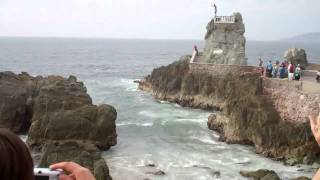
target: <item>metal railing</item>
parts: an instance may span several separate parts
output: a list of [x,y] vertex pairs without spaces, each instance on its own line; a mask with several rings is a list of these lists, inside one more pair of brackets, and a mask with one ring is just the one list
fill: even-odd
[[214,19],[215,23],[235,23],[235,16],[216,16]]

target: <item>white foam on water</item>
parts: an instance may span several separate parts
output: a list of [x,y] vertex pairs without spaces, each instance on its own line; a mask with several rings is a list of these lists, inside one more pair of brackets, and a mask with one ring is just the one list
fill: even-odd
[[220,143],[212,139],[208,136],[196,137],[198,136],[190,136],[190,139],[192,139],[200,141],[204,143],[205,144],[211,144],[216,145]]
[[153,123],[137,123],[125,122],[121,122],[116,124],[118,127],[123,126],[135,125],[136,126],[148,127],[153,126]]
[[151,111],[143,110],[145,111],[141,111],[137,114],[148,117],[155,118],[159,117],[160,116],[156,113]]

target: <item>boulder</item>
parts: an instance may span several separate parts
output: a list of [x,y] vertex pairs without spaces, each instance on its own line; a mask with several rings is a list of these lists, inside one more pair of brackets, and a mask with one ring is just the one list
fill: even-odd
[[281,180],[279,176],[276,173],[276,172],[269,170],[259,170],[255,171],[241,171],[240,174],[245,177],[252,178],[254,179],[252,180]]
[[30,77],[27,73],[24,73],[17,75],[11,72],[1,72],[0,75],[0,127],[4,127],[10,129],[16,133],[26,133],[31,125],[32,109],[31,111],[32,102],[33,90],[35,86],[34,78]]
[[296,65],[300,64],[300,66],[304,69],[306,69],[308,65],[307,56],[306,51],[304,49],[296,48],[292,48],[288,50],[284,53],[284,59],[288,61],[289,62],[291,62]]
[[86,89],[82,82],[76,82],[75,78],[64,79],[64,78],[57,76],[49,76],[48,78],[42,79],[37,83],[37,87],[35,91],[36,96],[34,99],[32,122],[29,132],[29,136],[27,142],[31,147],[40,147],[47,142],[54,141],[68,140],[81,141],[95,145],[102,150],[106,150],[117,143],[116,138],[115,122],[117,114],[115,109],[111,106],[107,105],[103,105],[97,106],[93,105],[90,96],[86,93]]

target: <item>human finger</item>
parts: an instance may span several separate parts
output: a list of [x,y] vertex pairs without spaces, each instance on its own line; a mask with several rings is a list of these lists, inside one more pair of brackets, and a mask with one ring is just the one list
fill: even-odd
[[315,119],[313,115],[312,117],[311,115],[309,116],[310,124],[311,128],[313,129],[316,125]]
[[74,176],[70,176],[63,174],[62,173],[59,177],[59,180],[76,180],[72,177]]
[[54,164],[50,166],[50,169],[54,170],[57,169],[61,169],[70,173],[72,173],[78,169],[83,167],[81,167],[81,166],[73,162],[63,162],[55,164]]

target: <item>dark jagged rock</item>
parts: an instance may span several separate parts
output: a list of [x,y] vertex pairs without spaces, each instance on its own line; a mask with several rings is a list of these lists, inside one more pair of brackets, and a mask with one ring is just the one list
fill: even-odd
[[2,72],[0,76],[0,127],[5,127],[10,129],[17,133],[24,133],[29,131],[27,142],[30,147],[34,150],[38,150],[42,149],[43,154],[40,165],[45,166],[58,161],[76,161],[92,170],[98,179],[108,179],[108,167],[100,155],[99,150],[106,150],[117,143],[117,137],[115,123],[117,112],[112,106],[106,105],[95,106],[87,92],[86,88],[82,82],[78,82],[76,76],[71,76],[67,79],[59,76],[37,77],[33,77],[25,73],[17,75],[11,72]]
[[[312,107],[318,107],[316,102],[319,102],[319,97],[315,95],[304,95],[300,92],[295,90],[294,83],[282,85],[283,82],[269,82],[263,78],[256,72],[242,72],[242,67],[235,68],[234,66],[229,66],[235,71],[225,72],[220,72],[219,67],[215,68],[217,72],[213,72],[200,65],[204,68],[198,70],[190,69],[197,65],[188,63],[190,56],[185,56],[179,61],[164,67],[157,68],[139,84],[139,89],[152,93],[157,99],[166,100],[172,102],[181,104],[183,106],[213,110],[219,110],[221,113],[209,117],[208,123],[208,127],[221,133],[220,139],[229,143],[234,143],[254,145],[257,153],[271,158],[285,161],[294,158],[297,160],[292,164],[301,163],[307,157],[309,164],[318,160],[320,154],[320,150],[311,132],[307,116],[312,111]],[[300,103],[290,102],[299,99]],[[288,105],[285,109],[283,105]]]
[[252,180],[281,180],[279,176],[273,171],[267,170],[259,170],[257,171],[248,172],[246,171],[241,171],[240,174],[245,177],[252,178],[254,179]]
[[17,75],[11,72],[1,72],[0,75],[0,126],[10,129],[16,133],[26,133],[31,125],[32,110],[32,101],[31,99],[33,95],[33,89],[36,87],[34,82],[35,78],[31,78],[27,73],[24,73]]

